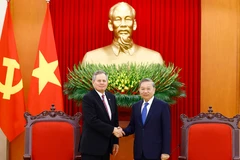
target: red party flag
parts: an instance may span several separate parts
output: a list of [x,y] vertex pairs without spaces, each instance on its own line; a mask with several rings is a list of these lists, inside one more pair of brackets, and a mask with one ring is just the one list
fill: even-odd
[[13,27],[10,13],[9,2],[7,6],[4,23],[3,24],[3,28],[0,43],[0,127],[7,138],[10,142],[20,134],[20,133],[24,131],[25,120],[24,117],[25,108],[24,103],[23,84],[22,79],[19,62],[14,35]]

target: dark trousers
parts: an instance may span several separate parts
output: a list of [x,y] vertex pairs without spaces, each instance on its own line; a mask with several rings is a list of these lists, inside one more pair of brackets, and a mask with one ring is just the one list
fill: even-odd
[[110,154],[108,153],[102,156],[92,155],[82,154],[81,156],[81,160],[110,160]]
[[144,156],[143,152],[140,159],[133,159],[136,160],[160,160],[160,158],[158,159],[148,159]]
[[140,158],[142,159],[133,159],[136,160],[161,160],[159,159],[147,159],[144,157]]

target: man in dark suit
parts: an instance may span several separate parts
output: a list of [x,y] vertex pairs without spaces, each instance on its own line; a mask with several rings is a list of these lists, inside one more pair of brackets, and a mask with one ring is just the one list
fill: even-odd
[[82,156],[82,160],[110,160],[110,153],[117,154],[119,148],[118,143],[118,137],[122,136],[123,132],[122,130],[118,128],[119,123],[118,122],[118,113],[115,96],[109,92],[105,91],[107,87],[108,83],[108,78],[107,74],[103,71],[98,71],[94,73],[92,78],[92,82],[94,89],[88,93],[83,97],[82,103],[83,123],[82,134],[80,144],[80,151]]
[[136,103],[132,106],[132,113],[129,125],[124,129],[126,136],[135,133],[134,144],[134,159],[137,160],[160,160],[158,159],[165,160],[170,157],[170,138],[171,140],[170,129],[171,124],[170,121],[170,109],[168,104],[158,99],[154,98],[155,89],[155,85],[153,81],[148,78],[144,78],[146,79],[141,80],[139,87],[139,93],[143,100]]

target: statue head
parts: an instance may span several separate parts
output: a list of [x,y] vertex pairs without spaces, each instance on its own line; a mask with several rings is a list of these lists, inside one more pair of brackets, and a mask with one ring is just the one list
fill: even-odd
[[110,31],[113,31],[114,36],[114,40],[124,44],[131,43],[132,43],[132,33],[137,27],[136,20],[135,18],[136,14],[135,10],[132,6],[127,3],[123,2],[119,2],[110,8],[109,15],[108,27]]

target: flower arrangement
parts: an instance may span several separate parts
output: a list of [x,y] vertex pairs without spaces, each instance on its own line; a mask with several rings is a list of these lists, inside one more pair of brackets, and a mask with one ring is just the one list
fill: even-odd
[[80,103],[83,97],[88,91],[93,89],[92,82],[92,76],[95,71],[100,70],[105,71],[108,75],[108,86],[107,90],[115,95],[117,100],[117,105],[123,107],[130,107],[136,102],[140,100],[141,98],[138,93],[138,86],[141,79],[146,78],[151,78],[155,83],[156,90],[154,96],[170,104],[176,103],[176,98],[182,97],[186,97],[184,90],[182,90],[184,84],[179,81],[179,73],[181,69],[176,67],[172,64],[167,65],[153,64],[132,64],[127,63],[116,66],[116,65],[87,64],[83,65],[79,63],[80,64],[73,66],[73,70],[69,70],[69,74],[67,75],[68,81],[64,85],[64,92],[69,98],[74,100],[78,103]]

